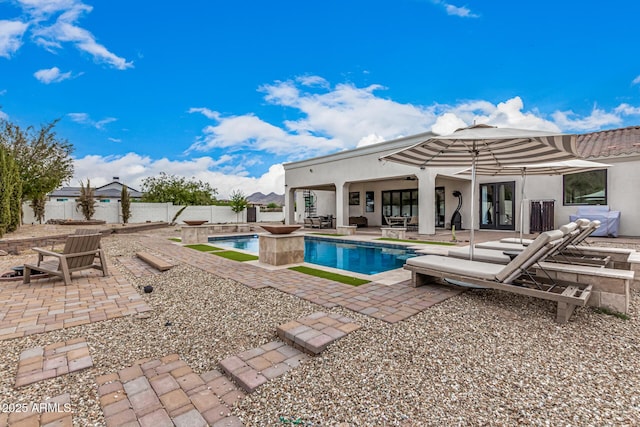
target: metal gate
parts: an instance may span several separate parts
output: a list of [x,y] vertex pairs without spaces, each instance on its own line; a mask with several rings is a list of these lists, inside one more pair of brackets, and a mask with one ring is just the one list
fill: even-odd
[[554,229],[554,206],[555,200],[530,200],[530,233],[550,231]]
[[247,208],[247,222],[256,222],[257,220],[257,211],[255,206],[250,206],[248,207]]

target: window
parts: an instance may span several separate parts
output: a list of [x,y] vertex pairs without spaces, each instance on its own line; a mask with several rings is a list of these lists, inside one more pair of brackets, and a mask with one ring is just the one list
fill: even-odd
[[607,170],[599,170],[565,175],[563,177],[563,199],[564,205],[607,205]]
[[349,195],[349,205],[354,206],[360,205],[360,193],[358,192],[350,192]]
[[99,202],[102,203],[110,203],[111,200],[109,199],[100,199]]
[[64,202],[68,201],[68,198],[57,198],[56,201],[59,202]]
[[396,190],[392,191],[382,191],[382,217],[383,224],[387,224],[385,217],[390,216],[405,216],[409,217],[414,216],[418,216],[418,190]]
[[368,190],[365,194],[365,211],[368,212],[374,212],[374,192]]

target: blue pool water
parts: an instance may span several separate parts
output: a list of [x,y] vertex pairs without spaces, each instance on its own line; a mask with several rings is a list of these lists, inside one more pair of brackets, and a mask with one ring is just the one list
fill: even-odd
[[[407,258],[415,256],[415,252],[400,245],[379,244],[364,242],[355,242],[333,239],[325,239],[312,236],[305,236],[305,262],[369,275],[403,267]],[[219,238],[209,238],[209,242],[218,247],[242,250],[257,254],[259,250],[259,241],[256,235],[250,236],[239,236]]]

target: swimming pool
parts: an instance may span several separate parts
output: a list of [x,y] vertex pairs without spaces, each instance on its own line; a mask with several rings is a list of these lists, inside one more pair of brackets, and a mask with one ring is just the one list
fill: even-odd
[[[399,268],[403,266],[407,258],[415,256],[415,252],[400,245],[381,244],[365,242],[357,242],[335,239],[329,239],[313,236],[305,236],[305,253],[304,258],[305,262],[369,275]],[[259,250],[259,240],[257,234],[247,236],[219,237],[209,238],[209,242],[215,246],[225,248],[238,249],[258,254]]]

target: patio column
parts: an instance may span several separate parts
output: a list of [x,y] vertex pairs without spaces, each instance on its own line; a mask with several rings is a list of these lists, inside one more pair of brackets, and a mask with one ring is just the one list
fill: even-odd
[[349,188],[349,183],[340,182],[336,182],[335,184],[336,192],[335,190],[336,198],[336,226],[344,225],[348,225],[349,217],[349,206],[348,202]]
[[284,214],[285,224],[290,225],[295,224],[295,189],[291,188],[285,187]]
[[418,230],[419,234],[435,234],[435,177],[430,173],[423,173],[419,175],[418,186],[418,201],[419,219]]

